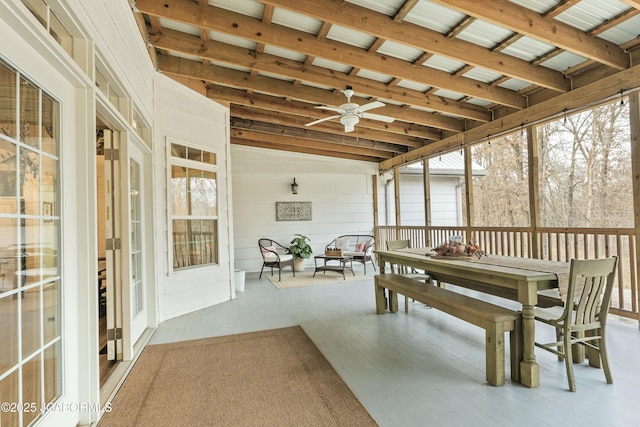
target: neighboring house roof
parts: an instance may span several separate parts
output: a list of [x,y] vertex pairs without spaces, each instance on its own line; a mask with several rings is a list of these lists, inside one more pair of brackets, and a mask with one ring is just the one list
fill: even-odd
[[[431,176],[447,175],[450,176],[464,176],[464,157],[457,152],[451,152],[429,159],[429,171]],[[405,174],[421,174],[423,170],[422,162],[417,162],[400,169],[400,173]],[[472,163],[472,176],[483,176],[487,175],[487,171],[479,165],[473,162]]]

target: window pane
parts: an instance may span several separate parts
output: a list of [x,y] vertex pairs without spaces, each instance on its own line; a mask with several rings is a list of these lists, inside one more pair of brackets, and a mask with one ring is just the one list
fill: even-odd
[[173,267],[177,269],[189,266],[189,257],[187,233],[187,220],[172,220],[173,238],[173,254],[174,258],[173,263]]
[[191,223],[191,239],[190,243],[191,257],[191,264],[193,265],[210,264],[214,262],[214,234],[217,221],[199,220],[194,220],[189,222]]
[[23,285],[27,285],[41,280],[42,270],[41,271],[42,254],[42,246],[40,240],[40,219],[29,219],[24,221],[25,226],[22,233],[24,243],[22,248],[23,262]]
[[62,47],[70,56],[73,56],[73,38],[70,32],[59,19],[54,12],[50,12],[50,32],[53,37]]
[[[15,403],[19,403],[19,383],[18,372],[17,370],[0,381],[0,396],[2,396],[2,402]],[[0,425],[5,426],[14,426],[18,425],[18,417],[19,413],[16,411],[0,411]]]
[[[0,353],[0,376],[18,363],[18,299],[13,295],[7,295],[0,298],[0,316],[1,320],[0,337],[3,349]],[[6,397],[1,401],[10,401]],[[7,395],[1,395],[4,397]]]
[[177,144],[173,143],[175,144],[171,144],[171,154],[173,157],[185,159],[187,158],[187,147],[183,146],[184,145]]
[[43,238],[41,250],[42,264],[42,273],[43,279],[51,278],[60,275],[60,269],[58,253],[60,245],[59,238],[60,220],[43,220],[42,231],[42,238]]
[[213,216],[217,215],[217,202],[216,173],[207,171],[190,170],[191,206],[191,214],[195,216]]
[[45,403],[50,403],[61,394],[61,371],[59,367],[61,366],[60,345],[59,341],[44,351],[44,365]]
[[211,165],[215,165],[217,164],[216,155],[217,154],[213,153],[205,151],[204,153],[203,151],[203,157],[202,162]]
[[[16,147],[13,143],[0,138],[0,197],[2,197],[0,205],[0,213],[9,214],[17,214],[17,174]],[[8,200],[11,196],[14,200]]]
[[211,264],[217,262],[217,248],[216,241],[217,221],[213,220],[173,220],[173,227],[174,249],[174,268],[179,268],[198,265]]
[[45,28],[46,26],[46,21],[47,13],[48,9],[46,3],[42,0],[21,0],[25,5]]
[[30,82],[21,77],[20,100],[20,140],[32,147],[39,148],[40,126],[40,96],[39,98],[40,90]]
[[[41,356],[38,355],[24,365],[23,366],[22,384],[23,390],[23,402],[27,403],[35,403],[37,408],[41,408],[42,406],[41,394],[42,388],[41,365]],[[24,425],[27,425],[41,413],[38,410],[33,412],[23,412]]]
[[197,149],[190,147],[188,147],[187,152],[187,158],[194,161],[201,162],[202,160],[202,150]]
[[46,345],[57,337],[61,333],[60,329],[61,319],[59,285],[58,280],[44,285],[43,290],[43,300],[44,310],[42,318],[44,335],[43,339],[44,345]]
[[22,324],[22,345],[23,357],[29,355],[41,347],[41,337],[40,333],[41,327],[40,305],[41,301],[40,287],[36,287],[22,292],[21,316]]
[[18,271],[19,261],[17,241],[17,219],[13,218],[0,218],[0,247],[0,292],[5,292],[17,288],[18,278],[15,271]]
[[21,194],[25,203],[25,214],[30,215],[41,215],[40,196],[40,188],[39,171],[40,155],[27,149],[22,148],[20,151],[20,183]]
[[187,189],[187,178],[186,180],[187,171],[184,167],[173,165],[172,168],[171,189],[172,199],[172,215],[188,215]]
[[2,108],[0,108],[0,131],[2,134],[12,138],[16,138],[17,109],[16,100],[17,76],[16,72],[4,64],[0,63],[0,99],[2,102]]
[[58,104],[50,96],[43,92],[42,97],[42,140],[41,149],[45,152],[53,155],[57,155],[57,146],[55,142],[57,138],[58,128],[57,130]]

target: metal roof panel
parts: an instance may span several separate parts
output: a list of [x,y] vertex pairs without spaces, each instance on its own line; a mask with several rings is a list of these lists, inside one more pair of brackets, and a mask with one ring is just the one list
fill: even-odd
[[554,46],[529,37],[524,36],[507,47],[502,51],[505,53],[527,61],[532,61],[546,53],[554,49]]
[[401,59],[406,61],[413,62],[419,58],[425,51],[416,48],[395,42],[391,41],[385,41],[380,47],[377,51],[378,53],[397,58]]
[[350,45],[366,49],[376,40],[376,37],[370,35],[362,32],[356,31],[337,25],[332,25],[327,35],[327,38]]
[[255,0],[208,0],[209,5],[217,7],[261,19],[264,12],[264,4],[261,3]]
[[502,28],[482,20],[477,19],[459,34],[455,37],[484,47],[490,49],[506,38],[513,34],[513,32],[507,29]]
[[420,0],[407,15],[404,20],[411,23],[428,28],[441,33],[446,33],[466,16],[461,13],[427,0]]
[[276,7],[273,14],[272,23],[281,25],[290,28],[316,35],[322,26],[322,21],[300,14]]
[[582,0],[555,18],[559,21],[586,32],[594,28],[612,18],[629,9],[629,6],[617,0]]
[[265,45],[264,49],[264,53],[284,58],[290,59],[295,61],[302,62],[306,59],[307,55],[298,52],[269,45]]
[[378,0],[347,0],[347,2],[353,4],[373,10],[386,15],[391,16],[395,15],[398,10],[402,7],[406,0],[386,0],[382,1]]

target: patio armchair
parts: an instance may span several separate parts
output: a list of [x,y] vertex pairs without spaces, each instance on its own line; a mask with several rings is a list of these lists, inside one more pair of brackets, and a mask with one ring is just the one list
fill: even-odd
[[279,282],[281,279],[281,269],[287,266],[290,266],[295,278],[294,259],[293,255],[288,247],[286,247],[271,239],[265,238],[258,239],[259,248],[263,259],[263,263],[259,278],[261,278],[263,271],[265,267],[270,267],[272,277],[274,267],[278,268],[279,278]]
[[617,256],[604,259],[578,260],[572,259],[570,265],[570,272],[568,288],[564,307],[535,308],[535,320],[554,326],[556,334],[556,342],[544,344],[535,342],[535,345],[557,355],[559,360],[564,360],[567,374],[570,391],[576,391],[576,387],[573,369],[573,344],[579,344],[585,346],[589,354],[590,364],[599,367],[601,362],[608,385],[613,382],[610,370],[606,346],[606,323],[609,306],[611,299],[617,264]]

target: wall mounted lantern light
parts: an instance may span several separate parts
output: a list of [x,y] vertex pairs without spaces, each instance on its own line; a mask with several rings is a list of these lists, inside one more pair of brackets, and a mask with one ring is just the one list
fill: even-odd
[[297,194],[298,192],[298,187],[299,187],[297,183],[296,184],[295,176],[291,185],[291,188],[292,194]]

